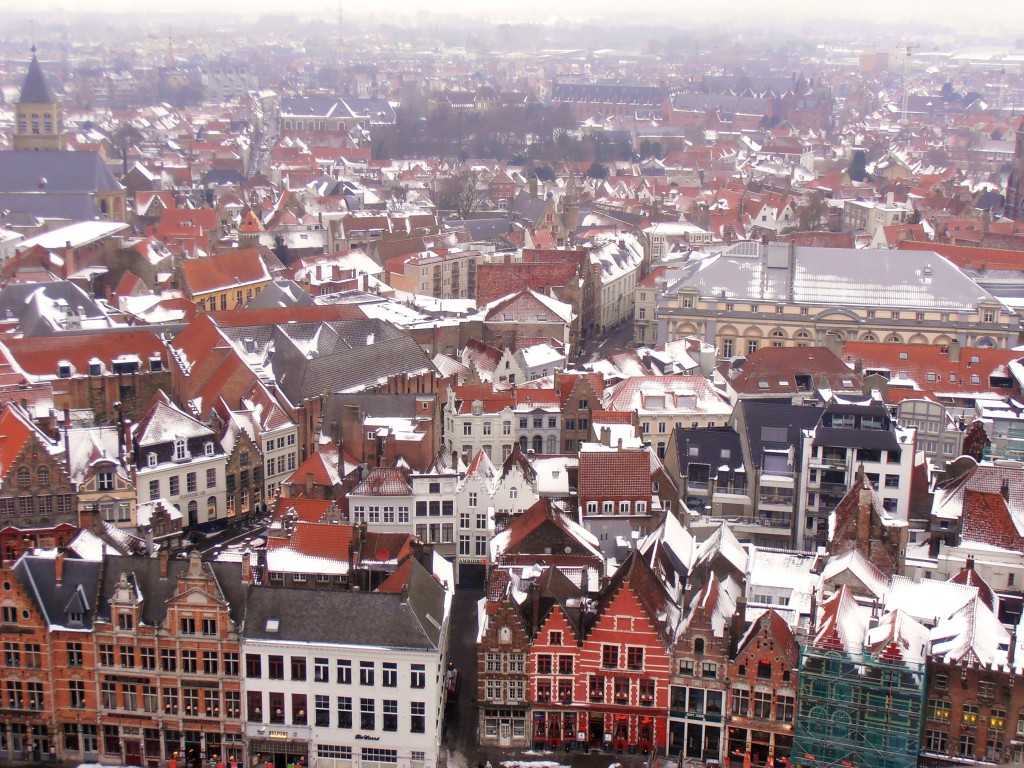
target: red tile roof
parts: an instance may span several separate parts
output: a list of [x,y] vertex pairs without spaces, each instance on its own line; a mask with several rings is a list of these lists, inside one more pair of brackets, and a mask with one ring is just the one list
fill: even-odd
[[650,465],[650,456],[646,450],[623,450],[621,451],[582,451],[579,457],[579,496],[581,503],[591,500],[619,499],[624,500],[650,500],[651,494]]
[[801,391],[796,376],[812,376],[811,388],[821,387],[823,378],[827,388],[837,391],[861,391],[861,379],[838,357],[826,347],[762,347],[752,354],[743,365],[739,374],[729,383],[737,392],[743,394],[795,394]]
[[63,334],[45,337],[21,338],[6,337],[3,341],[11,356],[24,371],[32,376],[57,377],[59,361],[69,361],[78,375],[89,375],[89,361],[95,358],[102,362],[105,374],[111,372],[113,359],[123,355],[139,355],[142,371],[149,370],[149,358],[159,357],[162,365],[166,367],[167,357],[164,345],[156,334],[150,331],[126,331],[87,336]]
[[181,263],[183,281],[190,297],[211,292],[231,289],[256,283],[268,281],[272,278],[257,248],[247,248],[194,259],[187,259]]
[[964,497],[964,503],[962,529],[962,538],[969,541],[978,542],[1018,552],[1024,551],[1024,539],[1014,522],[1001,493],[975,490],[967,490]]

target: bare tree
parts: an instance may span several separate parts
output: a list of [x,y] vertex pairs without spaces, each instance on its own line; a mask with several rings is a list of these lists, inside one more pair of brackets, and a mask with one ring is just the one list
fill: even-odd
[[470,219],[476,211],[480,210],[489,197],[489,190],[482,183],[479,172],[472,170],[464,170],[438,181],[434,203],[440,211],[450,211],[459,219]]

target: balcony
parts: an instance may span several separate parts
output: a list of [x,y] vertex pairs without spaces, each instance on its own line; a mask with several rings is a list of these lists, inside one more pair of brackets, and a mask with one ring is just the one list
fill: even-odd
[[792,508],[794,497],[794,492],[792,488],[771,488],[762,486],[759,492],[758,498],[759,506],[769,505],[782,506],[788,508]]
[[841,455],[833,454],[827,454],[821,457],[812,456],[809,460],[809,466],[812,468],[828,468],[845,469],[848,464],[845,454]]

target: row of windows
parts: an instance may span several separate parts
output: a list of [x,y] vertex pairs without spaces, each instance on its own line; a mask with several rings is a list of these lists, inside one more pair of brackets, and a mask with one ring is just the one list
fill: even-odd
[[[182,650],[179,655],[174,648],[161,648],[159,657],[160,671],[171,673],[179,671],[186,674],[198,674],[235,676],[239,675],[239,656],[237,652],[229,652]],[[102,644],[99,649],[99,662],[101,666],[112,667],[118,666],[128,669],[138,668],[152,671],[157,669],[156,649],[143,647],[137,649],[132,645],[118,645]],[[82,651],[80,646],[73,648],[69,643],[68,654],[69,666],[82,666]]]
[[[185,476],[185,483],[186,493],[195,493],[199,491],[198,472],[188,472]],[[180,476],[175,475],[168,478],[168,496],[173,497],[181,495],[181,480]],[[151,479],[148,484],[149,500],[155,500],[161,498],[161,479]],[[217,475],[216,468],[208,468],[205,474],[205,490],[217,488]]]
[[[152,713],[179,714],[196,717],[220,718],[222,714],[226,717],[241,718],[241,691],[221,691],[215,688],[202,688],[185,686],[180,689],[172,686],[159,688],[154,685],[140,685],[102,681],[100,693],[100,704],[104,709],[113,710],[140,711]],[[70,681],[72,706],[77,708],[74,702],[81,701],[84,709],[84,692],[81,681]]]
[[[306,694],[290,694],[290,706],[286,706],[286,694],[282,692],[269,692],[251,691],[246,693],[247,720],[251,722],[266,722],[272,724],[310,725],[309,698]],[[399,729],[399,703],[397,699],[383,699],[379,702],[372,698],[358,698],[359,727],[360,731],[375,731],[380,723],[380,731],[396,733]],[[341,729],[353,729],[355,700],[350,696],[336,696],[334,726]],[[332,727],[331,696],[317,693],[313,698],[312,724],[318,727]],[[426,717],[426,702],[414,701],[409,704],[409,732],[416,734],[425,733]],[[264,711],[264,702],[268,706]]]
[[[627,500],[621,500],[617,502],[618,514],[646,514],[647,510],[647,502],[644,500],[638,500],[634,502]],[[615,514],[616,510],[616,502],[607,500],[600,503],[600,514]],[[586,504],[586,514],[590,515],[594,515],[598,514],[598,501],[588,501]]]
[[62,515],[72,514],[74,508],[75,498],[73,494],[40,494],[0,498],[0,517],[8,517],[33,514],[48,515],[53,514],[55,509],[57,514]]
[[[288,662],[289,680],[304,681],[308,679],[308,659],[304,656],[290,656]],[[267,679],[284,680],[286,667],[285,657],[281,655],[267,655],[266,660]],[[312,678],[315,683],[331,683],[330,659],[315,656],[312,665]],[[245,662],[246,666],[245,673],[248,679],[263,678],[264,658],[261,654],[246,654]],[[377,663],[370,661],[360,661],[358,665],[360,686],[375,686]],[[352,684],[353,664],[352,660],[338,659],[335,664],[335,682],[339,684]],[[398,663],[383,662],[380,666],[382,687],[398,687]],[[411,664],[409,670],[408,685],[415,689],[425,688],[426,680],[426,668],[424,664]]]
[[393,506],[387,505],[383,506],[373,505],[367,506],[355,504],[352,508],[353,522],[359,522],[391,524],[406,524],[410,522],[410,512],[408,506]]

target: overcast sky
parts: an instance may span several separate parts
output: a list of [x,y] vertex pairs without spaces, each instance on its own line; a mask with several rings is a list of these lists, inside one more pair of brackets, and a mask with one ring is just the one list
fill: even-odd
[[[1001,32],[1008,46],[1024,34],[1024,3],[976,4],[959,0],[853,0],[826,2],[819,0],[698,0],[540,0],[502,0],[498,2],[471,0],[343,0],[345,18],[390,20],[414,25],[426,13],[448,13],[496,21],[551,22],[559,18],[581,21],[608,18],[614,22],[629,18],[679,27],[694,23],[724,25],[731,19],[744,20],[760,19],[799,27],[820,19],[852,19],[904,27],[910,35],[917,24],[953,26],[969,37],[980,32]],[[89,12],[119,12],[135,10],[148,14],[183,13],[195,20],[195,13],[206,12],[255,15],[282,13],[304,16],[317,15],[336,20],[339,0],[213,0],[164,0],[156,4],[141,4],[135,0],[95,0]],[[24,0],[0,0],[0,12],[26,12],[36,15],[36,24],[46,24],[45,12],[63,9],[82,11],[84,6],[77,0],[34,0],[28,8]]]

